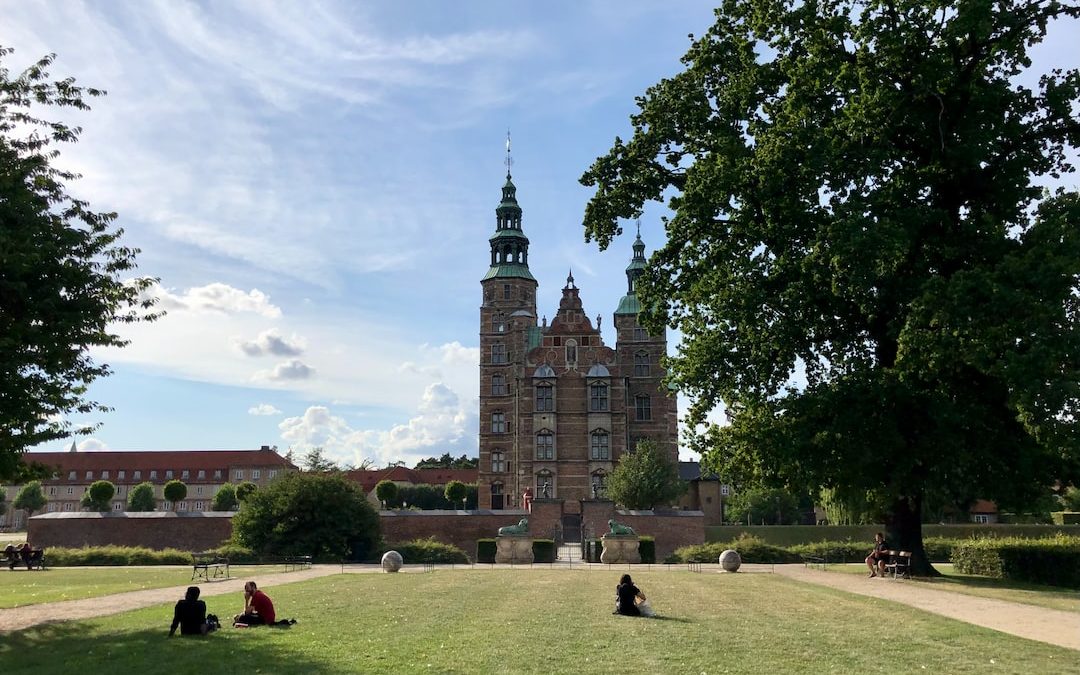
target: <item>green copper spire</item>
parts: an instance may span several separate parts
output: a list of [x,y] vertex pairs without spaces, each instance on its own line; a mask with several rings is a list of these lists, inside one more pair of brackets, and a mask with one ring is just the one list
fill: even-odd
[[491,249],[491,265],[484,279],[513,277],[535,280],[528,268],[528,249],[529,241],[522,229],[522,210],[517,201],[516,194],[516,187],[513,183],[510,170],[513,163],[510,151],[510,136],[508,131],[506,144],[507,154],[505,162],[507,168],[506,181],[502,188],[502,198],[496,210],[497,225],[495,234],[489,238]]
[[641,308],[636,293],[636,281],[644,272],[647,263],[644,253],[645,245],[640,235],[640,220],[637,220],[637,236],[633,246],[633,257],[626,269],[628,288],[627,294],[622,298],[615,312],[616,315],[637,315]]

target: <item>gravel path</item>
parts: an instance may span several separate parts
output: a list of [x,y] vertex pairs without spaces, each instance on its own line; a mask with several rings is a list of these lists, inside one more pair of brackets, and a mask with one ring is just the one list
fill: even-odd
[[[1030,639],[1080,651],[1080,614],[924,587],[916,582],[871,579],[858,575],[825,572],[800,565],[744,565],[743,572],[772,572],[798,581],[895,602],[954,619]],[[44,623],[91,618],[119,613],[163,603],[170,603],[182,597],[187,585],[138,591],[80,600],[41,604],[0,610],[0,633],[23,629]],[[245,581],[255,580],[260,587],[269,587],[342,573],[340,565],[316,565],[308,570],[200,584],[203,598],[235,593],[238,612],[242,606],[241,595]],[[345,573],[381,573],[380,565],[347,567]],[[706,569],[717,569],[712,565],[705,565]],[[422,572],[408,568],[402,571]]]
[[775,565],[774,572],[786,577],[843,591],[892,601],[965,622],[1033,640],[1080,651],[1080,614],[1018,603],[969,595],[926,587],[915,581],[882,579],[843,573],[832,573],[797,565]]

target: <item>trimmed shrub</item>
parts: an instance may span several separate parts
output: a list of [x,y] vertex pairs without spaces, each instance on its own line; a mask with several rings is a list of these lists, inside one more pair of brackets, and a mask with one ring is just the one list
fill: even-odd
[[477,539],[477,546],[476,561],[479,563],[494,563],[497,549],[496,540],[493,538]]
[[716,542],[684,547],[676,550],[673,555],[675,562],[700,562],[715,563],[723,551],[727,549],[735,549],[745,563],[780,563],[801,562],[801,557],[797,554],[780,547],[768,544],[759,538],[745,534],[732,542]]
[[551,563],[555,561],[556,553],[555,542],[551,539],[533,539],[533,548],[534,562],[539,563]]
[[639,552],[642,564],[651,564],[656,562],[655,543],[654,537],[648,536],[641,536],[639,543]]
[[967,574],[974,574],[1003,579],[1071,588],[1080,588],[1080,537],[1059,536],[1053,539],[1035,540],[1011,538],[1007,539],[974,539],[960,543],[953,549],[952,558],[956,571]]
[[226,558],[231,564],[255,563],[262,561],[251,549],[234,543],[227,543],[206,552]]
[[803,544],[786,547],[787,551],[799,557],[800,560],[805,557],[823,558],[827,561],[840,563],[862,561],[869,553],[872,547],[861,541],[847,540],[845,541],[828,541]]
[[396,543],[388,546],[383,550],[395,550],[402,555],[405,564],[429,563],[452,564],[468,564],[469,560],[465,552],[458,547],[438,541],[433,537],[425,539],[418,539],[406,542]]
[[99,546],[97,547],[67,548],[48,548],[45,553],[47,564],[51,567],[86,566],[170,565],[192,565],[192,557],[190,552],[173,549],[155,550],[141,547]]

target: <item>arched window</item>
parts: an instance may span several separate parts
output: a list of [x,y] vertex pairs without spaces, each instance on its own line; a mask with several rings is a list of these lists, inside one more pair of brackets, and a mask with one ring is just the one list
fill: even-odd
[[508,394],[508,388],[505,375],[499,374],[493,374],[491,380],[491,394],[494,396],[503,396]]
[[647,421],[651,420],[651,398],[647,395],[642,394],[635,397],[635,419],[638,421]]
[[634,365],[633,372],[634,376],[642,377],[646,377],[650,375],[650,365],[648,352],[644,351],[640,351],[634,354]]
[[502,450],[494,450],[491,454],[491,469],[492,473],[504,473],[506,470],[505,456]]
[[550,412],[554,410],[553,395],[553,385],[546,383],[542,383],[535,386],[536,402],[535,412]]
[[536,452],[535,454],[536,460],[554,460],[554,436],[550,430],[544,429],[537,433],[536,438]]
[[500,411],[491,413],[491,432],[496,434],[507,433],[507,424],[504,413]]
[[598,430],[591,433],[590,458],[594,461],[605,461],[610,459],[610,436],[606,431]]
[[608,385],[604,383],[594,383],[590,385],[590,403],[589,410],[592,412],[604,412],[608,411]]

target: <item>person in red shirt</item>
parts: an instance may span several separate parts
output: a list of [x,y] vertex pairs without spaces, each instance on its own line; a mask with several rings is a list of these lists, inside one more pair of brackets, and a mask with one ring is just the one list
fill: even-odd
[[244,590],[245,602],[244,613],[234,616],[234,625],[252,626],[259,625],[273,625],[276,620],[275,610],[271,599],[263,592],[257,589],[255,581],[250,581],[245,584]]

